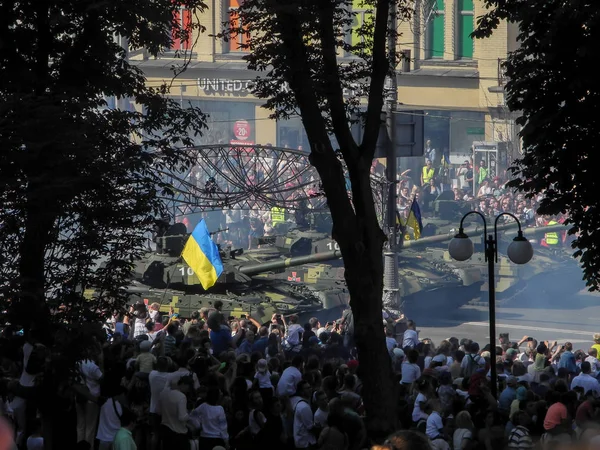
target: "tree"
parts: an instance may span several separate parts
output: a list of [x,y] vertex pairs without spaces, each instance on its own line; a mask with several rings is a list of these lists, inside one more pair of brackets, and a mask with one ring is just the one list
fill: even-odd
[[[172,45],[173,39],[191,39],[192,25],[183,26],[176,18],[180,7],[205,8],[200,0],[109,1],[80,0],[42,0],[33,2],[6,1],[0,4],[0,173],[2,267],[2,282],[9,285],[9,322],[29,328],[84,315],[91,320],[113,308],[118,309],[126,301],[122,289],[131,272],[134,259],[139,256],[155,217],[164,213],[156,191],[169,189],[159,176],[159,170],[166,166],[184,166],[191,162],[182,147],[191,143],[190,134],[198,133],[203,125],[203,115],[196,109],[181,109],[177,103],[164,97],[167,87],[149,88],[140,70],[129,64],[126,50],[120,43],[124,38],[132,48],[143,48],[155,55]],[[106,98],[116,97],[121,104],[137,105],[138,110],[130,108],[108,109]],[[83,302],[83,291],[93,285],[99,294],[92,302]]]
[[[265,106],[272,111],[272,117],[282,119],[297,114],[301,117],[310,145],[310,161],[318,171],[331,213],[333,224],[332,235],[340,246],[355,324],[355,336],[364,384],[363,396],[367,414],[367,424],[372,436],[382,436],[394,429],[396,404],[389,360],[382,325],[382,301],[383,279],[382,249],[386,238],[378,222],[370,182],[370,170],[380,129],[386,77],[392,75],[391,56],[387,50],[387,38],[397,33],[387,25],[391,10],[401,19],[410,19],[410,3],[403,0],[291,0],[284,2],[273,0],[247,0],[233,13],[236,17],[223,35],[227,39],[235,38],[240,33],[247,34],[246,44],[248,68],[263,73],[255,81],[255,93],[266,101]],[[356,118],[362,124],[364,132],[362,142],[355,142],[349,124]],[[350,193],[346,187],[346,176],[351,181]],[[345,90],[352,90],[354,95],[345,95]],[[332,142],[332,135],[338,143],[336,147]]]
[[[180,8],[205,9],[201,0],[37,0],[0,2],[0,243],[0,279],[4,288],[3,308],[9,315],[3,319],[28,332],[37,330],[48,339],[50,327],[58,323],[63,331],[47,344],[53,346],[53,366],[48,368],[41,393],[43,406],[56,404],[57,383],[64,383],[91,337],[80,324],[96,324],[112,310],[119,310],[127,299],[122,288],[128,283],[135,259],[141,255],[156,219],[166,213],[157,193],[168,194],[169,188],[159,175],[163,167],[187,168],[192,162],[184,149],[204,125],[204,117],[196,108],[184,109],[164,96],[169,87],[148,88],[141,70],[129,64],[123,42],[155,55],[172,46],[173,39],[190,40],[194,29],[202,30],[198,22],[183,24],[177,18]],[[136,108],[108,108],[107,99],[113,97]],[[98,296],[85,300],[85,288],[93,287]],[[46,419],[55,419],[52,406]]]
[[596,118],[600,93],[596,81],[597,68],[596,62],[600,54],[597,41],[600,36],[600,5],[590,0],[567,2],[559,0],[530,0],[524,1],[484,0],[490,11],[479,19],[475,37],[487,37],[497,28],[501,20],[516,22],[519,28],[519,48],[509,55],[505,65],[508,82],[506,86],[506,101],[509,109],[521,113],[516,122],[522,126],[523,153],[511,169],[515,178],[510,184],[530,197],[544,195],[537,213],[552,215],[565,212],[572,227],[568,233],[577,235],[571,246],[576,249],[574,256],[579,258],[590,290],[597,290],[600,285],[600,252],[597,244],[600,234],[597,224],[600,219],[599,199],[596,193],[599,180],[595,169],[600,161],[597,136],[600,132],[600,125]]

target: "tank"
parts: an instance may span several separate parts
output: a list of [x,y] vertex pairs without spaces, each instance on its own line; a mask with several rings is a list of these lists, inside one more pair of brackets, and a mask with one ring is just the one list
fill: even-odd
[[321,320],[338,319],[348,304],[349,297],[344,281],[308,285],[295,277],[278,277],[277,273],[288,268],[305,264],[336,260],[342,256],[338,250],[282,259],[280,251],[245,252],[241,249],[222,249],[221,254],[224,270],[214,286],[207,290],[203,289],[197,277],[180,256],[188,234],[176,234],[182,231],[176,224],[157,240],[157,251],[151,252],[136,262],[134,280],[127,290],[130,295],[132,303],[142,301],[148,304],[159,302],[162,312],[167,312],[172,308],[183,317],[189,317],[191,313],[205,307],[211,307],[217,299],[223,301],[225,313],[235,317],[250,316],[260,323],[270,322],[272,315],[276,313],[287,315],[296,314],[302,317],[317,315]]
[[[158,239],[157,251],[149,253],[137,262],[134,280],[128,290],[133,301],[158,302],[165,313],[171,308],[184,317],[189,317],[193,311],[212,306],[217,299],[223,301],[225,312],[235,317],[250,316],[262,323],[268,323],[274,313],[297,314],[303,317],[317,316],[321,321],[339,318],[347,306],[349,297],[344,278],[344,269],[338,245],[323,232],[312,230],[289,230],[286,235],[261,238],[259,249],[247,251],[227,248],[221,251],[224,270],[214,286],[207,291],[202,288],[196,276],[180,257],[187,235],[185,227],[174,224]],[[405,242],[399,258],[400,294],[407,307],[458,307],[467,300],[484,301],[487,297],[487,267],[480,252],[482,243],[482,226],[468,226],[466,231],[476,244],[476,253],[472,259],[462,263],[450,259],[446,245],[456,232],[458,220],[439,219],[434,230],[443,233]],[[499,301],[516,293],[529,278],[557,266],[557,256],[542,248],[536,248],[534,260],[525,266],[514,266],[503,255],[512,236],[503,237],[504,233],[516,229],[516,224],[499,225],[499,253],[497,285],[497,296]],[[526,229],[525,234],[532,237],[554,230],[565,230],[564,225]]]

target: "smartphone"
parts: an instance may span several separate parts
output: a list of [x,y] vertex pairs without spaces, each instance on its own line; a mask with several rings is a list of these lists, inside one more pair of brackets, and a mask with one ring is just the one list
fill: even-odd
[[281,315],[279,314],[277,314],[276,317],[277,320],[280,320],[281,319]]
[[240,317],[242,319],[247,319],[247,316],[245,314],[241,314]]
[[533,341],[534,340],[533,337],[528,337],[527,340],[529,342]]

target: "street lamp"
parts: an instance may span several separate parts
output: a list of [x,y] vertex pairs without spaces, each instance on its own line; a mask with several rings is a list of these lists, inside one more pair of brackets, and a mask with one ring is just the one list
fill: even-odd
[[503,212],[496,216],[494,222],[494,234],[487,234],[487,226],[485,217],[482,213],[475,211],[470,211],[461,218],[458,234],[450,241],[448,249],[450,255],[453,259],[464,262],[474,254],[474,245],[470,238],[464,233],[463,223],[466,217],[472,214],[476,214],[483,220],[484,228],[485,245],[484,249],[485,260],[488,264],[489,304],[489,329],[491,346],[490,350],[491,388],[492,395],[497,398],[496,338],[495,311],[495,265],[498,256],[497,245],[497,225],[499,218],[506,215],[512,217],[518,225],[518,233],[507,249],[508,258],[515,264],[525,264],[530,261],[533,256],[533,248],[530,242],[524,237],[519,220],[511,213]]

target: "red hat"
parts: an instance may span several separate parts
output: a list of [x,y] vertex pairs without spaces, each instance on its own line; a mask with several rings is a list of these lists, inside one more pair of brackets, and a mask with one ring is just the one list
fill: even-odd
[[359,367],[359,362],[356,360],[350,360],[349,362],[348,360],[347,366],[350,370],[354,370]]

